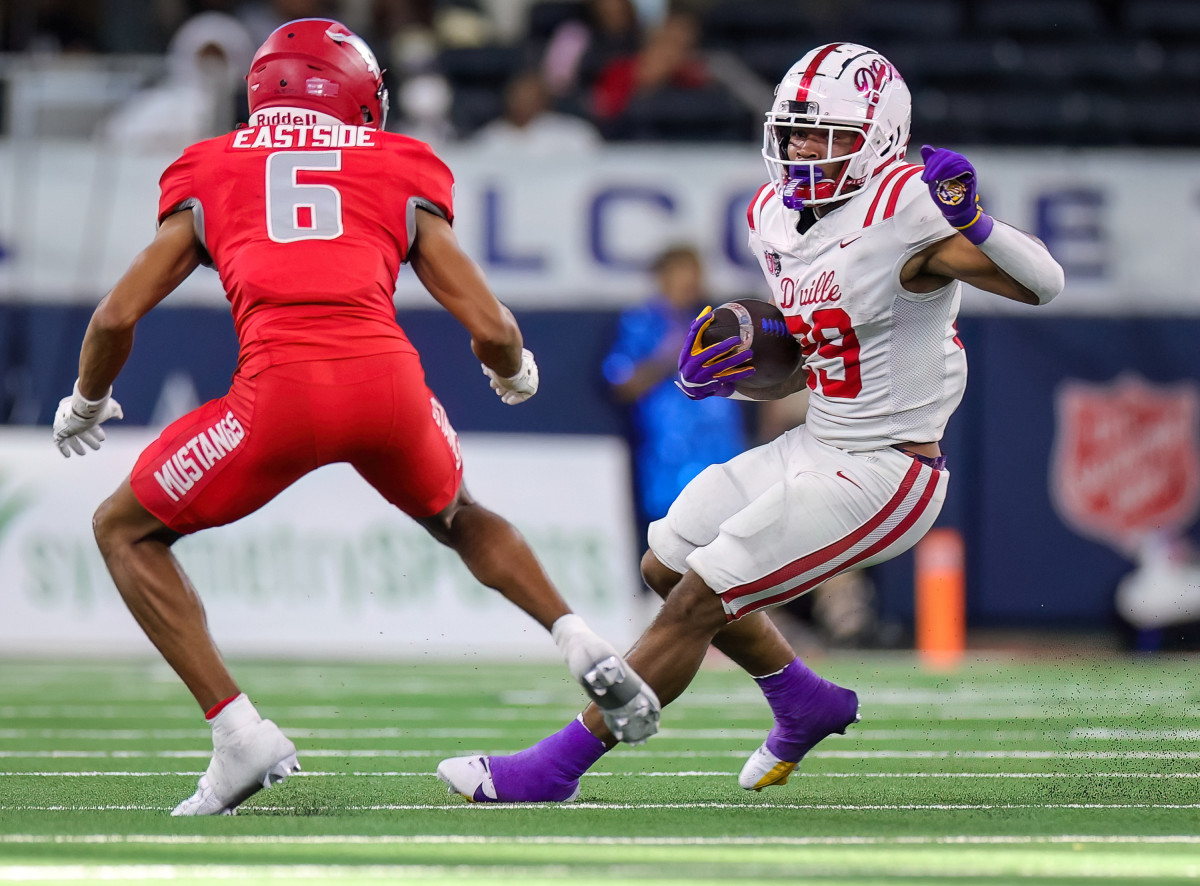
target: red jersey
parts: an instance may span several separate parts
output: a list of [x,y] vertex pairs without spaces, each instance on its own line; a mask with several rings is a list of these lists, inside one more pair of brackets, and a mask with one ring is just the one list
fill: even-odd
[[242,129],[191,146],[160,178],[159,220],[183,208],[195,213],[197,231],[228,296],[240,345],[239,369],[249,375],[276,364],[414,350],[397,323],[393,301],[396,278],[415,237],[415,212],[419,207],[453,221],[452,174],[424,142],[364,127],[267,125]]

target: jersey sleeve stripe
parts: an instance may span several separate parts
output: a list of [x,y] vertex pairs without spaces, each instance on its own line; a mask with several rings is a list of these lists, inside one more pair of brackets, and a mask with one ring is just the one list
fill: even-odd
[[894,186],[891,191],[883,216],[884,220],[891,218],[895,213],[900,197],[907,182],[915,175],[921,171],[924,167],[914,166],[909,168],[906,172],[898,178]]
[[896,492],[884,507],[868,521],[850,534],[818,551],[802,557],[758,580],[732,588],[721,594],[727,610],[733,618],[803,594],[834,575],[876,555],[900,539],[920,518],[933,498],[939,481],[938,472],[914,460]]
[[878,206],[884,195],[888,190],[889,186],[895,179],[899,175],[907,170],[923,168],[921,167],[915,167],[909,164],[904,164],[889,172],[883,180],[868,210],[863,227],[868,227],[875,222],[875,213]]
[[767,183],[759,188],[754,197],[750,202],[747,209],[747,220],[748,226],[751,231],[756,231],[755,217],[757,213],[756,212],[763,197],[764,193],[770,191],[767,195],[767,200],[774,194],[773,183]]

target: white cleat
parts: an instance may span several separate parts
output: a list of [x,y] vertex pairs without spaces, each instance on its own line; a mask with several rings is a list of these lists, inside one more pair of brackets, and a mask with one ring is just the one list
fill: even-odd
[[496,802],[498,798],[486,756],[465,756],[443,760],[438,766],[436,772],[437,777],[448,786],[448,793],[460,795],[470,802]]
[[214,727],[214,752],[206,773],[200,777],[197,792],[177,806],[171,814],[175,816],[232,815],[240,804],[263,788],[269,788],[300,770],[295,747],[271,720],[257,720],[227,732]]
[[662,708],[655,693],[616,651],[612,645],[595,634],[575,614],[560,617],[551,630],[563,654],[572,677],[582,686],[589,699],[600,709],[606,725],[617,739],[632,744],[641,744],[657,732]]
[[580,790],[577,778],[571,785],[551,780],[547,783],[536,785],[525,783],[508,786],[508,792],[501,797],[493,777],[491,757],[476,755],[445,759],[439,764],[436,773],[438,778],[447,785],[449,795],[458,794],[468,801],[480,803],[497,802],[572,802],[579,796]]
[[808,724],[795,761],[781,759],[769,750],[765,742],[748,758],[739,775],[739,784],[743,789],[758,791],[770,786],[784,785],[805,755],[818,743],[831,735],[844,734],[849,726],[860,721],[857,695],[851,691],[826,682],[826,688],[821,691],[835,701],[819,710],[819,719]]
[[764,743],[750,757],[744,765],[739,775],[739,784],[743,789],[759,791],[766,787],[786,784],[790,775],[799,763],[782,760],[770,752]]
[[617,739],[633,745],[641,744],[657,732],[661,715],[661,706],[655,692],[618,656],[614,654],[599,661],[583,675],[580,681],[589,697],[599,708],[606,725]]

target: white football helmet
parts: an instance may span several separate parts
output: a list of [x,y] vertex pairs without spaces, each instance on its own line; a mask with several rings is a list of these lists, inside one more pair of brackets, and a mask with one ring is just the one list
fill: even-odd
[[[845,199],[905,155],[910,135],[911,94],[895,67],[881,54],[865,46],[848,43],[833,43],[811,50],[788,71],[776,89],[774,103],[766,115],[762,153],[777,193],[790,210]],[[811,161],[788,160],[787,148],[792,127],[827,129],[829,154],[833,154],[834,134],[850,131],[856,136],[850,152]],[[832,161],[847,161],[840,174],[832,178],[820,168]]]

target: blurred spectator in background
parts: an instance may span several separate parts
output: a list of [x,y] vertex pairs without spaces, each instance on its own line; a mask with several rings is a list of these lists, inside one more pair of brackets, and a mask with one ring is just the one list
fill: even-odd
[[250,35],[252,46],[257,47],[277,28],[284,23],[298,19],[322,17],[337,13],[349,22],[356,22],[356,16],[342,16],[343,10],[339,7],[353,4],[331,2],[331,0],[252,0],[237,5],[237,16],[246,28]]
[[483,126],[476,134],[472,142],[477,146],[491,150],[516,150],[535,155],[561,153],[571,155],[593,151],[603,143],[600,133],[590,122],[575,116],[551,110],[551,95],[539,71],[531,70],[517,75],[506,86],[504,98],[504,115]]
[[598,120],[619,123],[619,119],[635,99],[663,89],[698,89],[707,85],[710,78],[703,58],[699,52],[700,25],[691,13],[673,12],[649,36],[639,51],[610,62],[599,72],[592,88],[592,112]]
[[57,53],[95,52],[102,49],[103,5],[92,0],[55,0],[51,2],[22,1],[0,4],[0,50]]
[[222,13],[206,11],[186,21],[172,38],[168,52],[166,77],[162,83],[136,95],[101,125],[101,135],[131,150],[181,151],[194,142],[229,131],[239,119],[239,97],[244,91],[244,81],[256,45],[238,19]]
[[674,386],[678,358],[684,335],[692,319],[709,301],[705,295],[702,262],[696,249],[685,244],[668,248],[658,256],[653,266],[657,291],[645,304],[624,310],[619,317],[616,339],[603,364],[603,373],[615,399],[628,407],[629,433],[633,458],[635,502],[640,546],[645,546],[648,522],[661,518],[687,482],[711,464],[722,462],[743,451],[748,444],[741,404],[718,396],[692,402]]
[[439,148],[456,139],[457,134],[450,118],[450,114],[454,97],[452,88],[444,76],[434,71],[414,73],[405,78],[397,93],[394,120],[389,120],[388,129],[417,139]]
[[629,0],[588,0],[584,20],[570,19],[562,23],[551,35],[543,55],[543,72],[552,95],[561,97],[588,86],[597,73],[614,60],[635,54],[642,42],[642,30],[634,4]]

